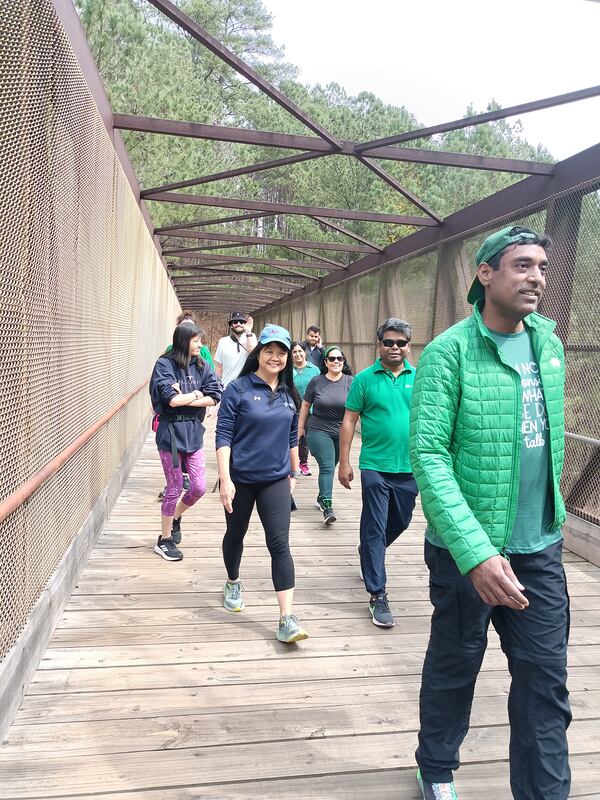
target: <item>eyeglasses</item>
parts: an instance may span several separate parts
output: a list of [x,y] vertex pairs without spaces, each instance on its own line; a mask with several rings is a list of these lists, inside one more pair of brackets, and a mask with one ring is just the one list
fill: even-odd
[[401,339],[383,339],[381,342],[385,348],[391,348],[396,345],[398,348],[402,348],[409,344],[411,340]]
[[327,360],[331,362],[343,362],[345,357],[341,356],[329,356],[328,355]]

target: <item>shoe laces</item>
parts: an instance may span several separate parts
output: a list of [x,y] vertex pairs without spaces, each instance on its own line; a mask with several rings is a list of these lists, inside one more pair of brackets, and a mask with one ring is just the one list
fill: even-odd
[[[375,605],[382,610],[388,612],[390,611],[387,594],[382,594],[374,598]],[[442,796],[441,800],[446,800]],[[442,786],[445,784],[440,784],[438,785]]]
[[238,600],[241,596],[242,586],[239,582],[228,582],[229,587],[229,593],[232,599]]
[[287,626],[291,625],[295,626],[299,626],[299,622],[297,617],[293,614],[288,614],[290,615],[285,615],[281,616],[280,620],[280,624]]

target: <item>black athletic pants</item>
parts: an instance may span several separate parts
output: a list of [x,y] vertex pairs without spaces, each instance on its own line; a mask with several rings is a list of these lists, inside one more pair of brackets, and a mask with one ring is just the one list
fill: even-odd
[[267,547],[271,556],[271,568],[273,584],[276,591],[282,591],[295,587],[294,565],[289,546],[290,512],[291,508],[289,479],[286,477],[274,482],[250,484],[235,483],[236,490],[232,506],[232,513],[225,512],[227,526],[222,546],[225,565],[229,580],[236,580],[239,576],[239,571],[243,550],[243,541],[248,528],[250,517],[255,504],[265,532]]
[[487,631],[490,620],[498,633],[512,679],[508,701],[511,734],[509,751],[511,788],[514,800],[568,800],[570,785],[570,774],[566,733],[571,717],[566,680],[567,645],[569,629],[569,602],[561,555],[562,542],[558,542],[537,553],[510,555],[511,566],[524,588],[530,604],[523,612],[502,606],[490,607],[482,601],[468,576],[461,575],[448,551],[425,542],[425,557],[430,573],[430,598],[434,607],[430,638],[423,669],[420,699],[420,733],[416,758],[424,778],[432,782],[450,782],[453,770],[459,767],[459,748],[468,730],[474,689],[487,644]]

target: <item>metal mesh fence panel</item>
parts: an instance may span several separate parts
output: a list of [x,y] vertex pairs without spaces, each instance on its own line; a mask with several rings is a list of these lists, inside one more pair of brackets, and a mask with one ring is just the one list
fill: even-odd
[[[6,0],[0,6],[0,271],[0,450],[0,499],[4,500],[149,377],[153,362],[169,339],[179,306],[69,41],[49,0]],[[135,396],[87,444],[0,525],[0,536],[12,545],[0,554],[0,659],[11,648],[46,583],[148,415],[150,402],[145,390]]]

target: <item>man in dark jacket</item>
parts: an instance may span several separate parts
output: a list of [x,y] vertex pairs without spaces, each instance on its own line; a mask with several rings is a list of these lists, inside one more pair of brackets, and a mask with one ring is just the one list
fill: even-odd
[[546,283],[548,238],[526,228],[510,226],[486,238],[476,255],[477,272],[467,298],[474,306],[474,314],[443,333],[425,348],[418,365],[411,416],[411,459],[427,522],[425,556],[430,573],[430,596],[434,611],[422,678],[417,779],[425,799],[457,798],[452,775],[459,765],[459,748],[468,730],[474,688],[486,648],[489,622],[498,632],[512,678],[509,697],[511,790],[515,800],[568,800],[570,784],[566,731],[571,719],[566,682],[568,599],[561,557],[562,533],[565,511],[559,488],[564,452],[564,361],[562,344],[553,332],[555,323],[535,312]]
[[320,334],[321,332],[320,328],[315,325],[312,325],[308,327],[304,344],[306,349],[308,361],[321,369],[324,362],[324,348],[323,348]]

